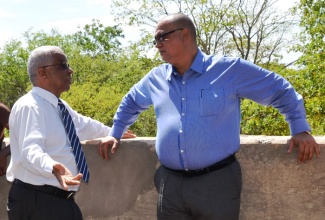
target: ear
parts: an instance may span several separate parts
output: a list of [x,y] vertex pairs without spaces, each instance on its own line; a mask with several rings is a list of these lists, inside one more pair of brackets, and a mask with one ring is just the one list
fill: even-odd
[[182,31],[182,35],[184,40],[189,40],[190,34],[188,29],[186,28],[185,27]]
[[45,79],[49,76],[47,76],[46,69],[41,67],[39,68],[38,69],[38,75],[40,78],[41,79]]

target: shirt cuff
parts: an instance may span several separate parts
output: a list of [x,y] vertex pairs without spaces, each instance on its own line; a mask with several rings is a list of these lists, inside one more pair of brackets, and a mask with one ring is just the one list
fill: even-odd
[[46,164],[44,166],[45,175],[48,177],[52,177],[53,176],[53,172],[52,174],[54,164],[59,163],[55,161],[52,158],[48,157]]
[[118,127],[115,125],[113,125],[111,131],[110,129],[110,133],[109,135],[114,137],[118,139],[122,139],[120,138],[122,137],[124,133],[124,129],[120,127]]
[[306,119],[296,119],[298,120],[291,121],[289,127],[290,125],[291,136],[292,134],[292,136],[302,132],[311,132],[311,129]]

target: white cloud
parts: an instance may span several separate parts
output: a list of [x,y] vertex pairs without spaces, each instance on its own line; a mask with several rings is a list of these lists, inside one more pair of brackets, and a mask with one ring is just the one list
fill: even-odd
[[106,25],[110,26],[114,25],[113,17],[110,15],[106,15],[108,16],[88,17],[82,17],[71,19],[64,20],[60,20],[53,22],[48,22],[38,26],[36,26],[32,29],[35,31],[40,30],[49,31],[52,29],[58,29],[61,33],[65,34],[69,34],[74,33],[79,30],[78,27],[82,28],[87,24],[91,24],[93,19],[98,20],[103,24]]
[[23,3],[29,1],[27,0],[11,0],[15,3]]
[[85,3],[89,5],[102,5],[104,7],[108,7],[108,9],[111,5],[111,1],[109,0],[85,0]]
[[16,16],[12,13],[7,11],[0,8],[0,18],[13,18]]
[[60,9],[61,12],[66,13],[73,13],[78,12],[78,9],[74,7],[68,7]]

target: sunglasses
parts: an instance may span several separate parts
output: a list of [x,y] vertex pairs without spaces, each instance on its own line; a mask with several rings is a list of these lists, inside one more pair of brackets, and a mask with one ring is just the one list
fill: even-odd
[[183,30],[185,28],[179,28],[174,30],[173,30],[163,34],[159,34],[158,36],[155,36],[155,41],[154,39],[153,43],[155,46],[158,42],[162,42],[166,40],[166,36],[179,30]]
[[56,64],[43,66],[40,68],[44,68],[54,66],[60,66],[65,70],[69,69],[70,67],[71,66],[67,63],[63,63],[59,64]]

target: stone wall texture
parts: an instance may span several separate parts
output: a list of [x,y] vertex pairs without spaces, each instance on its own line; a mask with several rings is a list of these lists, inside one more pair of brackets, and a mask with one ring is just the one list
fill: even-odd
[[[240,220],[325,220],[325,156],[322,152],[320,157],[316,157],[311,161],[301,164],[297,163],[297,148],[291,155],[287,154],[288,141],[291,137],[283,136],[279,137],[271,136],[241,136],[241,147],[236,156],[241,164],[243,175],[243,191],[242,189]],[[85,220],[156,220],[156,205],[157,193],[153,184],[153,177],[159,164],[154,148],[155,138],[140,138],[123,140],[116,154],[108,161],[101,160],[97,152],[97,144],[99,140],[88,141],[83,143],[84,149],[91,173],[91,178],[88,184],[83,183],[75,198],[81,209]],[[0,220],[7,220],[6,205],[7,195],[11,184],[4,177],[0,177]],[[314,137],[324,152],[325,137]]]

